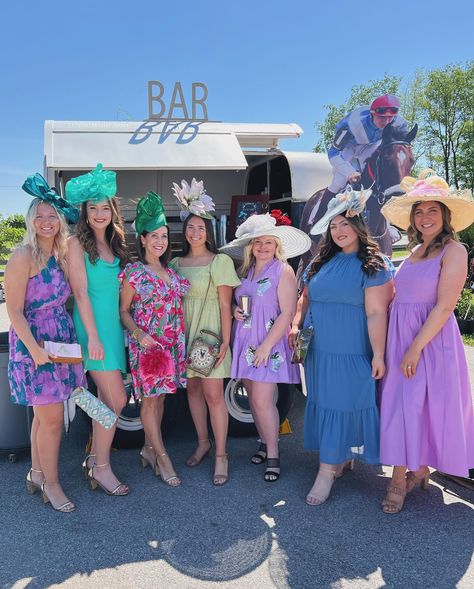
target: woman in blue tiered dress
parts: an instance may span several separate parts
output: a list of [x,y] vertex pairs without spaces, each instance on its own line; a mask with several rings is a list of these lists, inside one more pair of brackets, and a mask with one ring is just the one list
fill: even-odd
[[305,417],[305,447],[320,452],[320,467],[315,482],[306,499],[309,505],[319,505],[327,499],[334,482],[352,462],[354,456],[374,465],[379,462],[379,416],[376,404],[376,379],[380,379],[385,372],[384,357],[388,305],[393,294],[392,273],[374,241],[368,235],[365,223],[359,215],[365,202],[364,193],[353,192],[348,195],[338,195],[326,215],[312,230],[322,232],[329,226],[322,241],[319,252],[305,273],[305,287],[294,322],[290,343],[304,317],[304,325],[314,325],[315,335],[309,349],[305,364],[305,372],[308,395]]

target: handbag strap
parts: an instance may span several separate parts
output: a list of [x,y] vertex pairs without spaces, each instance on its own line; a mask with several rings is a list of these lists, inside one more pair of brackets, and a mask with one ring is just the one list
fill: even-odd
[[216,256],[215,255],[211,262],[210,267],[209,281],[208,284],[205,296],[204,297],[201,306],[197,323],[198,326],[200,323],[203,311],[205,305],[212,281],[212,265],[214,261]]

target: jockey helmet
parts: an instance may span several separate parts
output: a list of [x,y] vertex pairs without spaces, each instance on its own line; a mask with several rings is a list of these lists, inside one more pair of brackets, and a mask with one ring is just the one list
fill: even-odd
[[370,109],[371,113],[376,114],[379,116],[383,116],[388,117],[396,115],[398,112],[400,107],[400,103],[397,97],[393,95],[385,94],[378,97],[371,103]]

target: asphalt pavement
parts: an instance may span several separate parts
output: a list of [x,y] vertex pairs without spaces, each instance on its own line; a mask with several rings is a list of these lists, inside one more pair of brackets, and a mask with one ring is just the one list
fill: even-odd
[[[474,492],[434,472],[428,492],[417,489],[407,498],[404,510],[398,515],[386,515],[380,509],[389,471],[360,464],[336,483],[330,498],[323,506],[309,507],[303,502],[317,471],[317,456],[302,449],[304,397],[299,394],[289,417],[293,433],[281,437],[282,476],[276,484],[263,482],[264,467],[250,464],[249,458],[257,446],[254,438],[229,439],[230,482],[219,489],[211,483],[213,460],[206,460],[197,468],[186,468],[183,463],[194,447],[194,434],[187,423],[179,424],[165,442],[184,484],[179,488],[166,487],[149,469],[139,467],[138,450],[121,450],[113,453],[112,461],[118,476],[132,488],[129,497],[108,497],[101,490],[91,491],[81,476],[80,466],[89,430],[80,412],[61,446],[61,476],[64,487],[78,508],[73,514],[56,513],[38,495],[30,496],[25,491],[25,477],[30,464],[27,453],[11,464],[5,456],[0,456],[0,589],[12,589],[58,587],[66,589],[246,588],[345,589],[407,588],[466,589],[474,587]],[[6,329],[4,303],[0,307],[0,331]],[[471,381],[474,374],[474,348],[469,349]]]

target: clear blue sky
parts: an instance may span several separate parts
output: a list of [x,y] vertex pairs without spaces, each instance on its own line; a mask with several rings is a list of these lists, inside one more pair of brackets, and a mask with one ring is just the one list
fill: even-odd
[[27,175],[43,169],[43,120],[112,120],[128,118],[124,111],[139,121],[147,117],[147,80],[161,80],[169,90],[177,80],[187,89],[193,81],[203,81],[209,88],[208,106],[210,119],[231,122],[296,122],[306,131],[301,139],[287,142],[284,148],[309,151],[316,142],[314,123],[324,117],[324,104],[344,102],[353,85],[381,77],[386,73],[408,78],[419,68],[430,69],[472,58],[473,0],[400,0],[396,2],[332,0],[211,1],[83,0],[72,2],[65,0],[28,1],[3,3],[0,27],[0,73],[1,77],[0,112],[0,213],[24,212],[30,200],[19,188]]

